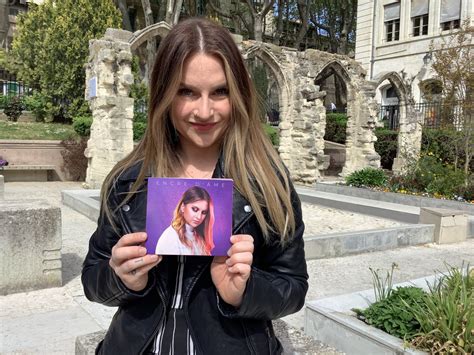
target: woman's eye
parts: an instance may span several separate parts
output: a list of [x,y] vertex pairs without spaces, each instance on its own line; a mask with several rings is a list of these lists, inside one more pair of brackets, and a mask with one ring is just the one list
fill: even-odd
[[193,207],[192,210],[194,212],[198,212],[199,209],[197,207]]
[[192,96],[193,94],[192,90],[186,88],[182,88],[178,90],[178,95],[181,96]]
[[229,92],[227,88],[220,88],[216,90],[215,91],[215,95],[220,96],[226,96],[230,93]]
[[206,211],[202,211],[202,212],[203,215],[207,215],[208,212]]

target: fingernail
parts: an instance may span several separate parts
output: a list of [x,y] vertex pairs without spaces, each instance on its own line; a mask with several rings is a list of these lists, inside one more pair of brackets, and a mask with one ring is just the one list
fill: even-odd
[[156,262],[156,261],[160,260],[160,256],[159,256],[155,254],[151,256],[152,262]]
[[140,251],[141,256],[142,255],[146,255],[147,251],[147,249],[145,248],[141,248]]
[[230,259],[227,259],[226,262],[227,265],[230,265],[231,263]]
[[227,254],[230,258],[231,254],[231,252],[230,248],[227,252]]

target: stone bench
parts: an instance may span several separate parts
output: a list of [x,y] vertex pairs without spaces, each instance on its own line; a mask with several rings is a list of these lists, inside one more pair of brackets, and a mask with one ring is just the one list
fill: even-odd
[[468,218],[466,212],[462,211],[436,208],[431,208],[421,207],[419,223],[428,224],[435,224],[434,237],[434,242],[440,244],[460,242],[465,241],[468,233]]
[[62,243],[61,230],[61,213],[60,208],[50,206],[46,200],[26,200],[21,202],[13,200],[0,200],[0,269],[2,273],[0,280],[0,295],[22,292],[52,287],[58,287],[62,285],[62,275],[61,252]]
[[57,167],[53,165],[9,165],[4,167],[0,168],[0,172],[4,177],[5,182],[18,181],[61,181],[60,176],[57,171]]

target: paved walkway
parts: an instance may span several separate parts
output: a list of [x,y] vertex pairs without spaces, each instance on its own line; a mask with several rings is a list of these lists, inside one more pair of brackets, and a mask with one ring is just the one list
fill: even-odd
[[[60,203],[60,191],[67,189],[81,189],[80,183],[53,183],[5,183],[5,199],[14,199],[41,198],[56,206],[60,206],[62,211],[63,255],[63,287],[47,289],[4,296],[0,296],[0,354],[74,354],[74,342],[76,336],[106,329],[115,310],[87,301],[84,297],[80,280],[81,263],[87,251],[88,240],[95,228],[95,223]],[[444,268],[444,262],[454,265],[460,265],[463,259],[474,265],[474,238],[464,243],[440,246],[431,245],[364,254],[355,256],[309,261],[310,285],[307,300],[311,300],[371,288],[371,275],[368,267],[388,269],[394,261],[400,266],[393,277],[395,282],[403,281],[432,274],[433,270]],[[300,331],[303,326],[304,315],[302,311],[284,318],[284,322],[277,322],[277,327],[289,354],[333,354],[337,352],[303,336]],[[348,225],[347,215],[338,211],[336,221],[332,212],[316,208],[305,210],[308,222],[318,214],[318,224]],[[352,223],[370,225],[373,221],[367,219],[363,222],[357,221]]]

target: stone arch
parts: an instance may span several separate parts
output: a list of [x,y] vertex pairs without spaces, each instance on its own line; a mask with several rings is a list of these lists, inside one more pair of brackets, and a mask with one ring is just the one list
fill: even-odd
[[[356,157],[356,155],[351,154],[350,150],[354,144],[353,140],[357,133],[356,130],[357,125],[354,121],[358,118],[352,114],[355,110],[354,103],[354,87],[350,75],[347,71],[342,63],[337,59],[332,59],[323,66],[318,72],[314,81],[316,85],[320,86],[328,78],[334,74],[335,80],[339,80],[344,91],[345,97],[343,100],[345,107],[338,107],[341,109],[345,108],[348,119],[346,131],[346,141],[343,147],[335,143],[324,142],[324,150],[327,157],[332,157],[324,169],[334,169],[333,174],[341,174],[343,170],[347,171],[349,166],[356,165],[354,162],[348,161],[351,157]],[[319,115],[324,122],[324,131],[322,135],[324,138],[326,127],[326,110]],[[324,171],[319,172],[324,176]],[[324,107],[328,107],[326,102]],[[333,167],[337,163],[337,168]]]
[[276,79],[278,90],[278,95],[280,110],[280,121],[283,122],[288,116],[288,109],[290,94],[290,87],[288,79],[284,73],[278,60],[274,54],[263,45],[260,43],[256,43],[245,50],[241,52],[245,60],[255,57],[259,58],[262,62],[268,66]]
[[375,78],[377,85],[377,90],[383,82],[388,81],[397,94],[398,98],[398,141],[397,154],[393,164],[392,169],[395,173],[400,173],[407,168],[412,161],[418,157],[421,147],[421,115],[416,111],[410,98],[410,88],[404,82],[401,76],[396,72],[383,72]]
[[139,47],[148,40],[159,36],[163,38],[168,34],[172,27],[166,22],[162,21],[162,22],[157,23],[147,27],[139,31],[137,31],[132,35],[128,41],[130,45],[131,51],[135,51]]

